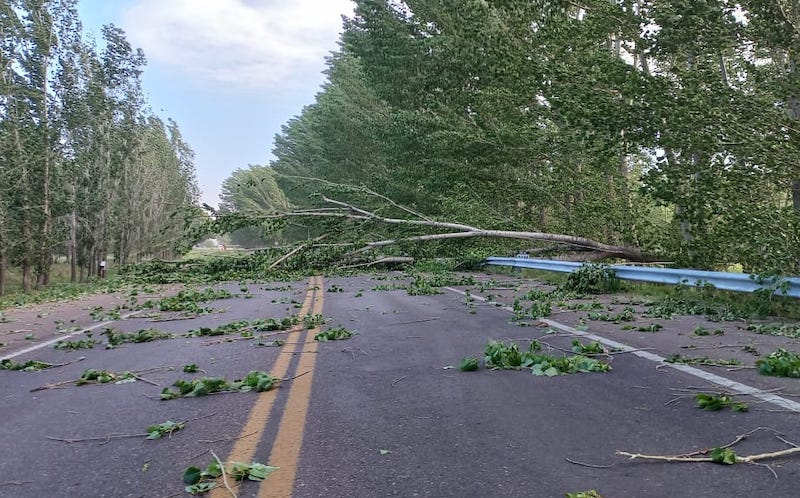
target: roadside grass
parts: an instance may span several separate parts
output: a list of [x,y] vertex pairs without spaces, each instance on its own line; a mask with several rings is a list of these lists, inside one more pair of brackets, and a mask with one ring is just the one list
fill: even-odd
[[[743,318],[764,318],[768,316],[800,321],[800,299],[765,293],[745,293],[721,290],[710,287],[696,287],[681,285],[673,285],[639,282],[622,281],[619,291],[607,295],[629,295],[641,300],[653,303],[668,301],[691,303],[699,307],[710,307],[729,310],[734,314]],[[496,267],[485,267],[486,272],[492,274],[513,275],[528,279],[536,280],[552,286],[562,287],[567,284],[569,274],[542,270],[516,270],[512,268]]]
[[115,280],[105,280],[86,283],[59,283],[51,284],[46,288],[39,290],[35,290],[25,293],[20,290],[15,290],[0,297],[0,310],[16,307],[20,307],[33,304],[39,304],[49,302],[71,300],[78,299],[93,294],[101,292],[112,292],[120,287],[120,283]]

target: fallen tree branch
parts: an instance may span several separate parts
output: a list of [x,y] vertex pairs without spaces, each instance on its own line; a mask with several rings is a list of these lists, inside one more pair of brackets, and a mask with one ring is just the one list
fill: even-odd
[[384,257],[376,260],[358,264],[343,266],[339,267],[339,269],[348,269],[362,267],[368,267],[373,266],[379,264],[411,264],[415,262],[414,258],[410,257],[403,257],[399,256],[397,257]]
[[349,254],[350,256],[377,248],[402,242],[414,242],[432,240],[459,239],[477,237],[504,238],[549,241],[604,252],[634,261],[647,261],[652,260],[636,248],[605,244],[586,238],[562,234],[535,232],[485,229],[461,223],[444,222],[427,219],[406,219],[385,217],[345,202],[323,196],[324,201],[340,208],[336,210],[324,209],[287,212],[275,215],[267,215],[268,218],[302,216],[340,217],[355,220],[373,221],[391,225],[415,226],[449,230],[452,232],[416,236],[399,239],[389,239],[371,242]]
[[374,196],[387,202],[391,205],[399,209],[424,220],[430,221],[430,218],[405,206],[399,204],[390,198],[376,192],[364,186],[356,186],[336,183],[319,178],[283,174],[279,173],[274,173],[277,176],[285,178],[319,182],[325,185],[331,186],[339,188],[344,188],[352,191],[361,192]]
[[224,486],[233,498],[238,498],[236,493],[230,486],[228,482],[224,463],[220,460],[218,456],[215,454],[213,450],[210,450],[211,454],[217,463],[220,470]]
[[328,234],[324,234],[308,242],[304,243],[300,245],[271,264],[266,270],[272,270],[283,262],[302,250],[316,242],[322,240],[328,236]]
[[[710,457],[674,456],[656,455],[650,455],[617,451],[615,454],[629,457],[629,459],[642,459],[663,461],[672,462],[717,462]],[[774,452],[756,454],[744,456],[736,456],[736,462],[751,463],[763,460],[772,459],[790,455],[800,453],[800,448],[795,447]]]
[[[618,451],[614,454],[626,457],[630,460],[638,459],[674,463],[709,463],[726,464],[743,463],[764,466],[777,478],[775,471],[769,465],[758,463],[761,461],[784,457],[800,453],[800,448],[794,443],[788,441],[781,437],[779,431],[766,427],[759,427],[736,437],[731,443],[715,448],[709,448],[679,455],[654,455]],[[771,452],[740,456],[734,453],[731,448],[751,435],[760,430],[772,431],[779,440],[793,447],[788,449]]]

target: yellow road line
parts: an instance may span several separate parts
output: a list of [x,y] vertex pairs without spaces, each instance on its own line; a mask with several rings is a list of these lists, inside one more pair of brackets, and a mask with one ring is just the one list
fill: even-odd
[[[259,394],[251,410],[247,420],[226,461],[235,461],[248,463],[252,460],[258,445],[261,440],[275,400],[277,395],[277,391],[268,391]],[[293,355],[289,354],[279,354],[269,374],[278,378],[285,378]],[[294,352],[297,348],[297,343],[304,326],[300,324],[291,329],[286,339],[287,344],[282,347],[281,352]],[[312,305],[312,301],[316,293],[321,291],[315,291],[317,285],[316,278],[312,277],[302,306],[298,314],[301,318],[307,314]],[[228,491],[222,486],[210,491],[209,498],[221,498],[230,496]]]
[[[314,335],[320,331],[318,327],[307,332],[304,349],[300,356],[297,373],[310,372],[293,381],[275,441],[267,464],[280,468],[260,484],[258,498],[289,498],[292,494],[311,394],[314,371],[317,355],[318,342],[314,340]],[[324,301],[324,297],[322,277],[318,277],[317,284],[319,288],[314,304],[313,314],[318,314],[322,312]]]

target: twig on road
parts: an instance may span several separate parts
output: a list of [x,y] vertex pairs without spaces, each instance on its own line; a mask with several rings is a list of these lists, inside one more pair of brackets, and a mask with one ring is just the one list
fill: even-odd
[[716,450],[727,449],[732,447],[756,432],[762,430],[773,432],[779,440],[793,447],[786,450],[741,456],[734,454],[734,459],[732,463],[744,463],[766,467],[778,479],[777,473],[768,465],[759,462],[766,460],[773,459],[800,453],[800,447],[782,438],[780,431],[767,427],[759,427],[738,436],[731,443],[715,448],[709,448],[679,455],[651,455],[621,451],[616,451],[615,454],[626,457],[630,460],[639,459],[680,463],[729,463],[719,461],[708,455]]
[[86,359],[82,356],[78,358],[78,359],[63,363],[53,364],[49,364],[51,365],[45,368],[49,369],[66,366],[77,363]]
[[154,323],[177,321],[197,319],[200,315],[195,315],[193,316],[184,316],[165,318],[153,318],[148,321]]
[[408,325],[411,324],[433,321],[442,319],[439,317],[431,317],[433,318],[422,319],[410,321],[392,323],[387,325],[388,326]]
[[100,445],[107,444],[111,439],[137,437],[144,437],[148,436],[148,433],[143,433],[139,434],[109,434],[104,436],[80,438],[60,438],[52,436],[45,436],[48,440],[60,441],[69,444],[80,442],[93,441],[103,441]]
[[249,433],[235,437],[223,438],[215,440],[197,440],[198,443],[210,444],[214,444],[224,442],[228,442],[252,436],[259,433],[258,431],[254,431]]
[[238,498],[237,494],[233,490],[230,486],[228,482],[225,467],[223,463],[214,452],[213,450],[209,450],[211,454],[216,461],[220,469],[224,485],[233,498]]
[[157,387],[161,386],[157,383],[141,376],[136,374],[132,374],[134,378],[141,381]]
[[[264,337],[290,333],[297,331],[290,329],[288,330],[265,333],[263,333],[249,337],[227,337],[222,339],[210,341],[206,341],[202,343],[203,346],[207,346],[215,344],[244,340],[259,339]],[[246,328],[241,330],[248,330]]]
[[[74,384],[82,383],[83,385],[96,384],[116,384],[120,381],[114,382],[98,382],[94,380],[87,380],[83,378],[69,380],[53,383],[31,389],[29,392],[35,392],[43,390],[62,388]],[[142,377],[141,374],[153,372],[161,370],[175,368],[172,366],[162,366],[137,371],[111,372],[115,374],[125,373],[130,375],[126,378],[132,378],[158,387],[159,384]]]
[[354,362],[356,358],[356,353],[354,352],[358,351],[362,354],[364,355],[368,355],[369,354],[362,349],[360,348],[345,348],[340,351],[342,352],[350,352],[353,358]]
[[740,348],[748,346],[762,345],[761,344],[751,343],[742,343],[740,344],[726,344],[711,346],[697,346],[693,345],[687,346],[681,346],[682,349],[690,349],[694,350],[707,349],[715,349],[736,348]]
[[611,464],[607,465],[599,465],[586,463],[570,459],[571,458],[566,458],[564,459],[570,463],[581,466],[593,468],[599,468],[603,469],[606,468],[610,468],[616,465],[616,463]]
[[0,486],[5,486],[14,485],[19,486],[32,483],[31,481],[6,481],[4,482],[0,482]]
[[[93,441],[104,441],[99,445],[104,445],[108,443],[113,439],[121,438],[140,437],[145,437],[149,436],[149,433],[130,434],[114,433],[103,436],[79,438],[62,438],[51,436],[45,436],[47,439],[64,442],[68,444],[80,442]],[[171,437],[172,433],[183,429],[187,423],[197,421],[214,416],[219,412],[214,412],[209,414],[179,422],[176,424],[174,429],[169,432],[169,436]]]
[[393,388],[400,382],[408,377],[409,376],[403,376],[399,378],[398,378],[393,381],[392,380],[391,387]]
[[279,380],[283,382],[293,380],[305,375],[311,372],[311,370],[309,370],[302,373],[296,375],[292,377],[284,378],[280,378]]

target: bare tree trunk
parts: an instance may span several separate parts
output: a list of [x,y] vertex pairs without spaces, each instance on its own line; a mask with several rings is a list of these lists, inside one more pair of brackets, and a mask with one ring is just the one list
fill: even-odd
[[70,267],[70,282],[74,283],[76,281],[77,273],[76,269],[77,261],[77,216],[74,207],[70,215],[70,230],[68,248],[68,256]]
[[793,206],[794,210],[800,212],[800,180],[794,180],[792,186],[792,198]]
[[6,257],[4,253],[0,253],[0,296],[5,295],[6,279],[6,266],[7,262]]
[[32,268],[29,260],[27,258],[23,260],[22,267],[22,282],[23,292],[28,293],[31,289],[31,278]]

